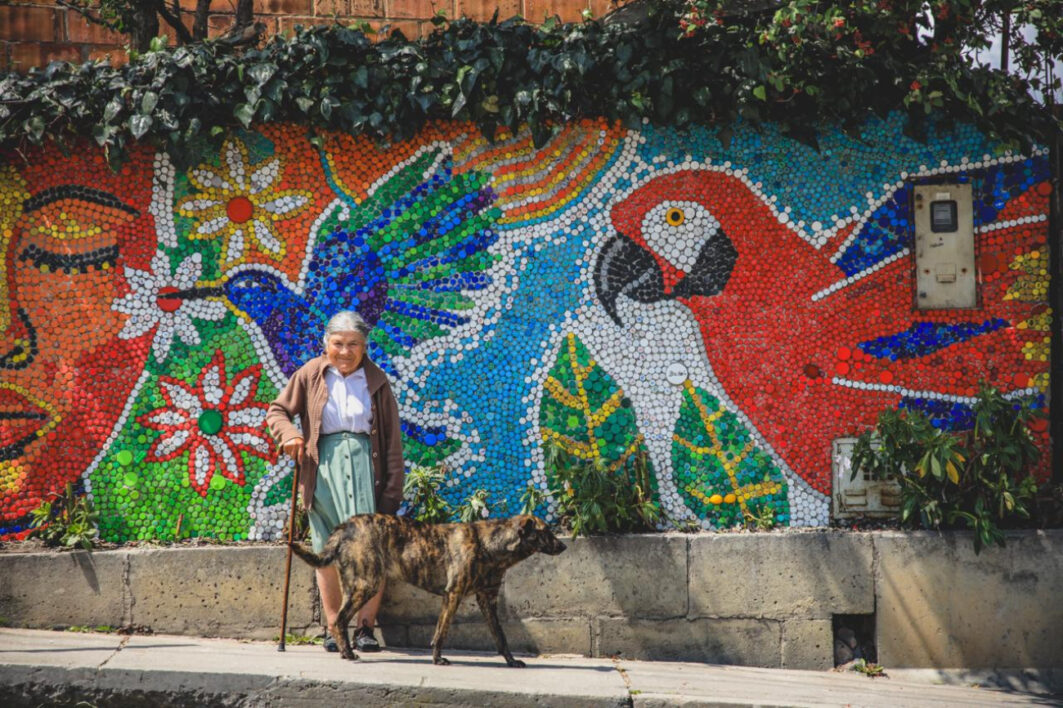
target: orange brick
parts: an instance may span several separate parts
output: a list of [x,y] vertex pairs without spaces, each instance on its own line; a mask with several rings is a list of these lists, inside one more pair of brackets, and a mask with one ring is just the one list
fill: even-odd
[[349,15],[349,0],[314,0],[313,7],[313,15],[323,17],[334,17]]
[[[208,26],[209,24],[209,18],[214,15],[219,15],[233,17],[236,3],[235,0],[227,1],[212,0],[208,16]],[[180,4],[182,11],[182,20],[190,31],[194,22],[197,4],[197,0],[180,0]],[[172,7],[172,0],[167,0],[168,7]],[[258,11],[258,3],[256,3],[256,11]],[[256,21],[262,18],[255,17]]]
[[108,59],[111,65],[116,67],[124,65],[128,62],[128,55],[123,47],[117,46],[94,46],[89,48],[88,60],[101,60]]
[[582,22],[582,11],[588,7],[587,2],[575,2],[571,0],[525,0],[525,17],[528,21],[536,24],[541,23],[548,17],[559,16],[563,22]]
[[[409,20],[367,20],[366,22],[374,32],[372,33],[367,33],[370,39],[374,41],[379,41],[387,38],[393,30],[399,30],[404,34],[407,39],[414,40],[420,37],[421,23],[417,21]],[[356,20],[357,23],[363,20]]]
[[322,25],[325,26],[334,24],[334,20],[330,17],[323,17],[304,16],[300,17],[282,17],[278,18],[278,33],[284,35],[292,35],[296,26],[300,25],[305,27]]
[[413,21],[389,21],[387,27],[381,28],[386,30],[387,34],[385,37],[395,30],[400,30],[408,40],[417,40],[421,35],[421,29],[424,23]]
[[66,31],[66,37],[69,42],[115,45],[122,44],[127,41],[124,35],[90,22],[82,15],[73,11],[69,11],[65,13]]
[[611,12],[627,4],[629,0],[590,0],[590,8],[594,18],[600,19]]
[[410,18],[427,20],[431,18],[437,10],[443,9],[450,18],[453,9],[450,0],[386,0],[385,15],[390,18]]
[[81,48],[75,45],[63,43],[46,43],[25,42],[11,45],[11,66],[17,70],[24,72],[33,67],[42,67],[53,61],[58,60],[62,61],[79,62],[83,59]]
[[215,38],[226,34],[232,27],[234,20],[234,15],[230,14],[212,14],[208,16],[207,24],[208,38]]
[[307,15],[311,15],[313,11],[313,0],[259,0],[255,4],[255,13],[258,14]]
[[384,4],[384,0],[350,0],[348,14],[360,17],[383,17],[385,9]]
[[[173,47],[177,45],[177,31],[170,25],[166,21],[160,22],[159,34],[167,37],[169,41],[169,46]],[[191,30],[191,23],[189,22],[187,26],[190,32]]]
[[[232,13],[209,14],[207,24],[208,38],[216,38],[227,34],[232,28],[236,17]],[[260,41],[268,41],[277,31],[277,18],[265,16],[256,16],[254,22],[263,24],[265,28]],[[191,32],[191,22],[188,22],[188,27]],[[171,45],[175,43],[171,41]]]
[[498,19],[501,21],[522,13],[520,0],[456,0],[455,18],[464,16],[475,21],[482,22],[489,22],[497,9]]
[[46,41],[50,42],[63,37],[59,34],[61,30],[55,10],[37,7],[17,6],[0,6],[0,39],[24,41]]

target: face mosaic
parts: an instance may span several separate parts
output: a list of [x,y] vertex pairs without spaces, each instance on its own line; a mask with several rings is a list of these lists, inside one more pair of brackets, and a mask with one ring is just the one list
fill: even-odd
[[[448,465],[444,497],[457,504],[482,487],[495,514],[514,513],[528,484],[553,490],[542,452],[547,441],[627,475],[642,456],[668,518],[712,528],[730,527],[751,515],[785,525],[827,524],[832,486],[831,441],[866,430],[882,408],[920,409],[944,429],[968,428],[979,379],[1046,410],[1050,313],[1047,304],[1047,157],[1002,154],[969,126],[911,143],[897,116],[865,126],[861,141],[832,132],[815,152],[772,131],[738,128],[727,147],[706,130],[628,129],[593,121],[571,124],[538,150],[524,132],[487,142],[468,124],[436,124],[412,141],[381,147],[360,138],[329,134],[318,151],[297,126],[273,125],[228,135],[222,147],[178,172],[166,157],[141,149],[115,174],[93,150],[44,150],[0,164],[0,537],[23,536],[30,511],[69,483],[90,493],[101,514],[100,536],[111,541],[213,537],[229,540],[275,538],[283,530],[292,471],[264,429],[265,407],[299,365],[320,353],[324,324],[336,310],[355,309],[372,328],[365,352],[388,373],[400,402],[407,464]],[[915,310],[912,193],[915,184],[968,183],[972,190],[979,305],[977,309]],[[1035,431],[1047,454],[1047,430]]]

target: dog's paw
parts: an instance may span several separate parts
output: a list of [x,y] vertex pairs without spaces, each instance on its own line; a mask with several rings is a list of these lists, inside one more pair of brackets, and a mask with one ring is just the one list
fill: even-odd
[[344,659],[353,661],[359,659],[358,655],[352,651],[342,651],[340,656]]
[[526,666],[525,662],[521,660],[517,659],[512,659],[507,661],[508,666],[514,668],[525,668]]
[[443,657],[439,656],[440,657],[433,657],[433,664],[441,666],[446,666],[450,665],[450,661]]

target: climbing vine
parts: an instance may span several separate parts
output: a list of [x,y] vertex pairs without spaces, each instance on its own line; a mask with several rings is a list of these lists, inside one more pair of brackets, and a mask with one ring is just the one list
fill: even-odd
[[[728,37],[745,46],[757,68],[746,76],[760,78],[745,85],[755,99],[767,104],[784,104],[801,117],[817,116],[849,124],[860,121],[869,110],[880,114],[903,107],[908,113],[910,131],[919,136],[929,114],[978,122],[988,133],[1011,140],[1018,138],[1005,123],[1051,121],[1041,98],[1060,91],[1060,79],[1052,73],[1063,54],[1063,17],[1057,0],[859,0],[844,3],[819,0],[789,0],[737,4],[723,0],[688,0],[680,25],[685,36]],[[983,53],[998,41],[996,67],[989,64]]]
[[[438,18],[434,33],[413,42],[397,32],[375,42],[360,29],[337,26],[298,29],[292,37],[276,37],[263,47],[240,52],[227,43],[209,41],[135,54],[126,65],[54,63],[44,68],[0,76],[0,149],[89,136],[117,160],[134,141],[149,141],[178,160],[220,140],[228,128],[273,121],[293,121],[308,127],[367,134],[383,140],[408,138],[432,119],[472,120],[489,137],[500,127],[528,126],[537,144],[543,144],[560,124],[579,117],[602,116],[635,126],[645,120],[679,126],[695,123],[716,126],[725,142],[734,121],[774,122],[795,137],[814,144],[819,126],[827,122],[856,126],[872,115],[906,110],[912,134],[919,134],[928,114],[976,123],[988,136],[1022,147],[1058,131],[1060,124],[1033,96],[1035,83],[962,61],[963,53],[936,51],[921,39],[913,44],[878,31],[886,20],[864,26],[872,5],[892,5],[896,14],[906,3],[851,3],[855,9],[827,19],[827,9],[804,15],[803,5],[828,5],[803,0],[781,4],[776,12],[713,16],[715,2],[664,0],[648,4],[635,20],[532,25],[517,18],[486,23]],[[1058,40],[1045,37],[1044,51],[1058,50]]]

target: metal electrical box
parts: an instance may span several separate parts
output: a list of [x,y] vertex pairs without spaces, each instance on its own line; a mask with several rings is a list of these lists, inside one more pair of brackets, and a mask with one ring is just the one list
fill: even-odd
[[869,478],[864,471],[852,479],[851,454],[857,438],[840,438],[833,441],[832,448],[832,467],[833,475],[832,514],[833,518],[840,519],[859,517],[891,517],[899,514],[900,500],[900,486],[895,479],[876,480]]
[[919,185],[914,187],[915,258],[916,274],[916,309],[977,308],[977,278],[975,260],[972,189],[969,184]]

